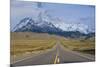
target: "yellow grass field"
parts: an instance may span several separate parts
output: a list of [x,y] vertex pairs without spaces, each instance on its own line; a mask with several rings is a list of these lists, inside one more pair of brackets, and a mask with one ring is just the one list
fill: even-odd
[[36,51],[40,51],[52,48],[56,43],[56,39],[52,36],[48,36],[50,35],[43,33],[45,34],[41,34],[40,32],[40,34],[28,32],[22,32],[24,33],[20,32],[14,32],[12,33],[11,34],[11,55],[13,56],[14,55],[18,56],[26,53],[30,53],[31,51],[31,53]]
[[95,52],[95,38],[93,37],[86,40],[81,38],[77,39],[79,38],[75,39],[62,37],[54,35],[50,35],[46,33],[39,33],[25,32],[11,32],[11,56],[19,56],[26,53],[30,53],[38,51],[45,51],[45,50],[53,48],[54,44],[55,46],[58,40],[66,49],[67,49],[80,52],[84,53],[93,54],[94,56]]
[[79,52],[91,54],[95,55],[95,38],[93,37],[91,38],[84,40],[86,39],[75,39],[69,38],[65,40],[66,39],[62,39],[61,41],[62,45],[68,49],[75,51],[79,51]]

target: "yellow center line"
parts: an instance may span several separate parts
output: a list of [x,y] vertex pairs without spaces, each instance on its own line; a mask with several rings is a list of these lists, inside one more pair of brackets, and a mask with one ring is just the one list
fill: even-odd
[[57,53],[54,61],[54,64],[56,64],[57,58]]
[[60,59],[58,57],[57,62],[60,63]]
[[60,63],[60,60],[58,56],[58,54],[57,52],[54,62],[54,64]]

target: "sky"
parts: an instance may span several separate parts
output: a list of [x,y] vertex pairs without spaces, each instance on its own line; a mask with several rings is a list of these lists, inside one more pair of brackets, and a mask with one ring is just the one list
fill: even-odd
[[95,27],[95,6],[91,5],[82,5],[70,4],[66,4],[50,3],[42,3],[42,5],[40,9],[38,11],[37,7],[37,3],[35,2],[33,2],[29,1],[31,2],[19,1],[11,0],[11,16],[10,14],[11,18],[11,29],[13,29],[16,25],[17,24],[21,21],[20,20],[24,18],[25,17],[30,17],[35,18],[39,12],[40,11],[47,10],[50,16],[51,15],[53,17],[57,17],[61,19],[64,23],[80,23],[88,25],[89,27],[94,29]]

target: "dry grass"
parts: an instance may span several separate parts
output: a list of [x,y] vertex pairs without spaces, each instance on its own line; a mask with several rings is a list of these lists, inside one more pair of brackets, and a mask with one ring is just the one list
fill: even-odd
[[26,32],[22,33],[23,32],[16,33],[12,32],[14,33],[11,33],[11,55],[17,55],[15,56],[27,53],[31,53],[36,51],[47,50],[45,49],[50,49],[55,45],[56,41],[56,39],[52,36],[47,35],[49,34],[39,34],[27,32],[25,33]]
[[84,39],[69,39],[63,40],[65,39],[61,40],[61,42],[64,46],[65,47],[68,49],[75,51],[83,52],[84,53],[93,54],[94,56],[95,52],[95,39],[94,38],[90,38],[86,40]]
[[74,39],[61,37],[59,36],[51,35],[44,33],[40,33],[36,34],[38,33],[26,32],[14,32],[12,33],[11,31],[11,56],[13,55],[17,55],[15,56],[27,53],[30,53],[38,51],[43,51],[49,49],[50,49],[55,45],[57,41],[60,41],[62,45],[68,49],[75,51],[77,51],[85,53],[92,54],[94,55],[95,53],[95,40],[94,36],[93,38],[90,38],[86,40],[81,38],[79,39]]

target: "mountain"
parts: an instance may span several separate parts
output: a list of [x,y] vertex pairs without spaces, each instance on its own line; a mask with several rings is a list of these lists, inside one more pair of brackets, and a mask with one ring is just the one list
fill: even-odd
[[40,12],[37,17],[37,19],[29,18],[31,17],[26,17],[21,20],[20,21],[14,28],[13,31],[16,32],[32,32],[45,33],[54,34],[66,37],[75,37],[86,36],[90,37],[91,33],[93,36],[95,33],[94,32],[90,32],[88,26],[83,24],[77,23],[72,23],[74,24],[70,23],[69,24],[64,22],[60,19],[59,18],[55,18],[51,16],[45,12]]
[[19,22],[19,25],[18,23],[14,29],[15,32],[37,32],[50,33],[59,32],[62,31],[58,28],[57,28],[51,23],[44,21],[38,22],[37,20],[37,22],[32,19],[32,18],[27,17],[23,19]]
[[63,23],[60,23],[56,24],[56,27],[58,27],[64,31],[78,31],[85,34],[89,33],[88,26],[83,24],[77,23],[76,24],[72,23],[67,23],[69,24]]
[[[66,31],[62,29],[61,28],[56,26],[50,22],[44,21],[43,19],[40,23],[40,21],[36,21],[29,17],[26,17],[20,21],[19,24],[18,23],[14,29],[14,32],[32,32],[45,33],[54,34],[66,37],[72,37],[76,38],[74,37],[86,36],[86,34],[79,32],[81,31],[74,30],[70,31]],[[91,35],[87,34],[89,38],[89,36]]]
[[89,34],[87,33],[92,32],[88,29],[90,29],[88,25],[77,22],[73,23],[64,22],[63,20],[57,17],[53,17],[50,15],[49,15],[47,11],[46,11],[39,13],[39,14],[37,18],[39,18],[36,20],[40,21],[38,22],[45,21],[49,23],[51,23],[57,28],[59,28],[64,31],[78,31],[82,33]]

